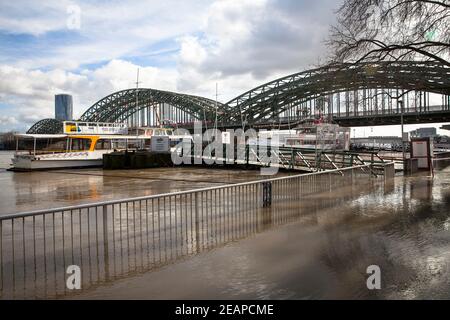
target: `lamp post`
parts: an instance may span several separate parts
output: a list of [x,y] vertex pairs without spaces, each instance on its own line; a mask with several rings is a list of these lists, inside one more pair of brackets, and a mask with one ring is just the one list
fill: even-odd
[[403,101],[399,100],[398,101],[399,106],[400,104],[400,109],[401,115],[400,113],[401,119],[401,138],[402,154],[402,158],[403,170],[405,173],[405,160],[406,160],[404,134],[404,114],[403,105]]

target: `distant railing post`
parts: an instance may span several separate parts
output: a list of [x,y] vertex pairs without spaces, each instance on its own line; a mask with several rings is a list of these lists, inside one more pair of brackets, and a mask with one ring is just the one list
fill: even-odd
[[195,192],[195,198],[194,196],[195,205],[194,203],[195,209],[195,235],[196,247],[196,251],[197,253],[200,252],[200,246],[199,241],[200,243],[199,230],[199,217],[198,198],[198,192]]
[[331,193],[332,189],[332,173],[330,172],[328,173],[329,179],[329,190]]
[[291,169],[294,169],[295,155],[294,150],[295,149],[291,148]]
[[107,280],[109,277],[109,255],[108,234],[108,224],[107,205],[103,205],[103,233],[104,253],[104,257],[105,279]]
[[262,183],[263,189],[263,207],[270,207],[272,203],[272,183],[270,182],[264,182]]
[[250,148],[250,144],[249,146],[247,143],[245,152],[246,162],[246,166],[247,168],[249,164]]
[[353,186],[354,176],[354,170],[352,167],[350,171],[351,175],[351,182]]

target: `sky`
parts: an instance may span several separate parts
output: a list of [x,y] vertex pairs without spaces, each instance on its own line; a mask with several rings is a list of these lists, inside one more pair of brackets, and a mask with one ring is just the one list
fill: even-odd
[[[328,52],[324,42],[328,35],[330,25],[335,22],[335,12],[341,1],[333,0],[202,0],[177,1],[171,0],[109,1],[105,0],[85,1],[55,0],[36,1],[32,0],[0,0],[0,132],[10,130],[25,131],[38,120],[54,116],[54,95],[60,93],[72,94],[74,101],[74,118],[78,117],[95,102],[113,92],[135,86],[137,69],[140,69],[140,87],[159,89],[198,95],[215,99],[216,82],[219,90],[218,100],[225,103],[239,94],[270,80],[317,66],[326,61]],[[356,128],[355,135],[400,135],[399,126]],[[407,126],[407,131],[421,126]]]

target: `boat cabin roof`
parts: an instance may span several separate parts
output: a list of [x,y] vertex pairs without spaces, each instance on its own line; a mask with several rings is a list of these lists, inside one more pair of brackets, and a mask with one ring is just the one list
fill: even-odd
[[60,138],[64,138],[68,136],[69,135],[63,134],[25,134],[19,133],[14,135],[17,137],[27,139],[43,139]]
[[92,138],[103,139],[148,139],[151,137],[147,136],[125,135],[94,135],[96,134],[88,135],[63,134],[25,134],[19,133],[14,135],[19,138],[28,139],[52,139],[69,138],[67,137],[73,138],[88,139]]

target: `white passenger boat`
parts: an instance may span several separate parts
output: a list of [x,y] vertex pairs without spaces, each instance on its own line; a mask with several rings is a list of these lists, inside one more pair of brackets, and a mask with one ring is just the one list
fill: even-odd
[[[112,123],[92,123],[65,121],[63,125],[64,134],[16,134],[16,151],[12,163],[12,170],[30,170],[85,167],[102,166],[103,155],[111,152],[129,150],[151,150],[151,138],[157,136],[167,136],[172,145],[186,137],[174,136],[171,128],[139,128],[128,131],[127,125]],[[130,134],[133,131],[135,135]]]
[[249,145],[260,145],[276,147],[287,147],[303,149],[326,150],[349,150],[350,144],[350,129],[341,127],[339,125],[325,122],[321,119],[307,119],[295,128],[290,130],[276,130],[260,131],[257,138],[249,139]]

